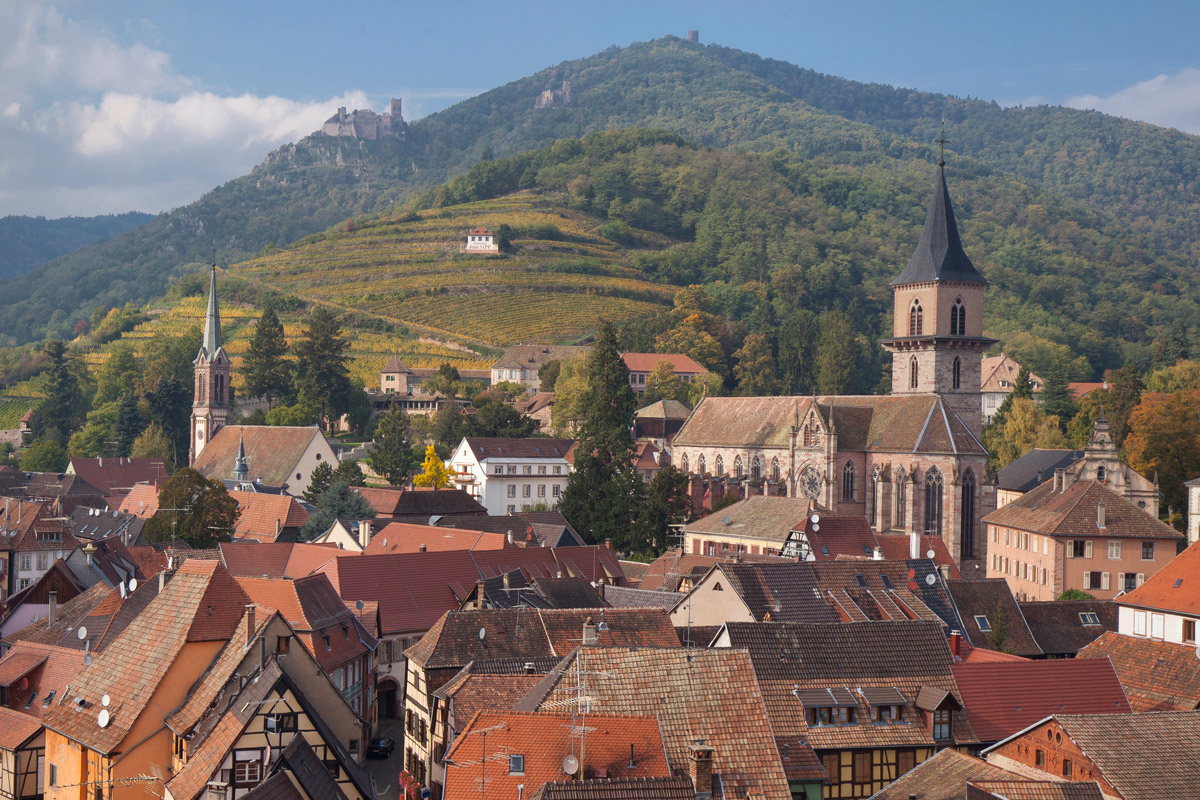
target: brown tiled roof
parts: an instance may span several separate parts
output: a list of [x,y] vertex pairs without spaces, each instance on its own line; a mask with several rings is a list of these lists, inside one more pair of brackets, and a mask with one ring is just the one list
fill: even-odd
[[561,609],[600,608],[610,606],[588,579],[581,577],[546,577],[536,579],[533,583],[534,588],[549,604],[550,608]]
[[435,693],[452,701],[455,720],[461,726],[473,718],[478,711],[509,711],[545,677],[545,673],[500,675],[470,673],[468,665],[462,672]]
[[1200,544],[1193,543],[1138,587],[1120,598],[1119,605],[1158,610],[1195,616],[1200,614]]
[[[52,645],[29,642],[18,642],[0,661],[0,685],[9,685],[9,706],[31,716],[42,718],[52,706],[45,703],[48,696],[53,693],[52,704],[61,701],[66,686],[71,683],[82,668],[84,656],[80,651]],[[26,689],[21,687],[22,678],[27,681]]]
[[[912,723],[921,719],[915,704],[922,690],[950,693],[961,706],[961,699],[951,669],[953,662],[941,625],[935,622],[909,621],[848,624],[728,623],[726,627],[730,647],[748,649],[775,735],[805,736],[816,750],[861,747],[897,747],[934,746],[932,735],[927,726]],[[858,706],[857,719],[866,721],[855,725],[807,727],[800,702],[793,690],[841,688],[850,686],[849,695]],[[868,701],[859,690],[869,688],[896,689],[905,699],[902,724],[871,725]],[[954,742],[963,745],[978,742],[968,717],[960,714],[953,727]]]
[[1082,751],[1097,767],[1104,780],[1120,793],[1123,800],[1159,800],[1166,797],[1189,797],[1194,795],[1196,784],[1196,764],[1200,762],[1200,714],[1193,712],[1164,711],[1133,714],[1059,715],[1054,718]]
[[623,353],[621,356],[630,372],[651,372],[661,361],[666,361],[671,364],[673,372],[677,374],[696,374],[705,373],[709,370],[685,354],[674,353],[670,354],[656,353]]
[[374,534],[364,551],[363,555],[375,555],[393,553],[410,553],[453,550],[481,550],[502,549],[508,545],[506,534],[406,523],[394,522],[386,525]]
[[426,524],[431,516],[440,516],[486,514],[486,508],[464,491],[457,489],[423,489],[403,490],[390,488],[368,487],[358,487],[354,490],[364,497],[380,517],[394,517],[419,516],[420,520],[405,520]]
[[746,499],[738,501],[716,512],[685,524],[683,530],[689,533],[709,533],[730,536],[738,535],[761,539],[770,539],[781,542],[787,539],[791,531],[801,529],[810,516],[812,507],[811,501],[805,498],[774,497],[755,495]]
[[[831,412],[838,436],[838,447],[842,452],[857,451],[984,455],[985,450],[952,411],[935,395],[911,395],[907,396],[824,396],[815,398],[822,418],[828,420]],[[811,407],[813,397],[708,397],[701,401],[674,440],[674,445],[789,448],[791,429],[798,417],[803,419]]]
[[1078,651],[1076,660],[1108,658],[1112,664],[1134,710],[1138,712],[1172,710],[1200,710],[1200,664],[1194,646],[1140,638],[1109,631]]
[[229,492],[239,505],[239,515],[234,526],[234,536],[259,542],[275,542],[284,528],[299,528],[307,522],[310,515],[295,498],[288,495],[238,491]]
[[309,574],[338,557],[357,554],[338,549],[335,544],[324,545],[305,543],[278,542],[272,543],[226,542],[219,545],[220,559],[230,573],[236,576],[261,577],[282,577],[297,578]]
[[[1126,537],[1142,539],[1181,539],[1180,534],[1102,483],[1092,480],[1078,480],[1064,491],[1055,491],[1054,481],[1049,481],[984,517],[984,523],[1004,526],[1038,534],[1069,537]],[[1098,504],[1105,503],[1105,528],[1098,528]]]
[[1106,660],[1051,659],[1047,660],[1000,663],[956,664],[953,673],[976,735],[984,742],[999,741],[1053,714],[1062,713],[1084,714],[1132,712],[1116,672]]
[[[344,800],[345,794],[302,736],[294,736],[288,746],[284,749],[278,762],[274,768],[280,775],[285,767],[292,777],[303,789],[308,800]],[[257,796],[259,800],[272,800],[266,797]],[[252,791],[246,797],[254,796]]]
[[[1116,631],[1118,627],[1118,605],[1112,601],[1093,599],[1089,600],[1067,601],[1019,602],[1019,606],[1029,628],[1042,651],[1048,655],[1071,655],[1107,631]],[[1099,625],[1086,625],[1080,615],[1085,612],[1095,614]]]
[[778,622],[839,622],[839,616],[820,594],[809,562],[792,562],[775,564],[737,563],[719,564],[711,568],[724,574],[731,589],[739,595],[757,621],[768,619]]
[[[224,568],[214,561],[190,559],[182,565],[163,591],[116,638],[109,649],[97,655],[91,665],[84,668],[72,683],[72,696],[83,698],[85,705],[83,712],[76,712],[73,701],[55,706],[45,715],[46,726],[101,753],[110,753],[119,746],[188,642],[203,641],[227,641],[242,617],[248,598]],[[101,697],[105,693],[111,697],[109,726],[101,728],[95,723]]]
[[602,587],[605,601],[612,607],[637,608],[659,608],[670,611],[686,594],[680,592],[674,592],[647,590],[641,588],[606,585]]
[[642,419],[686,420],[691,413],[687,406],[675,399],[661,400],[639,409],[635,413],[635,418]]
[[514,404],[514,408],[519,412],[523,414],[533,414],[553,404],[554,396],[554,392],[538,392],[530,396],[517,400]]
[[[1002,353],[998,356],[986,357],[981,360],[981,392],[1012,392],[1015,388],[1015,382],[1022,366],[1006,354]],[[1030,380],[1034,382],[1034,390],[1040,392],[1045,384],[1043,380],[1033,373],[1029,373]],[[1002,386],[1000,381],[1006,381],[1008,386]]]
[[194,469],[207,477],[223,480],[231,475],[240,442],[244,442],[245,452],[248,465],[247,481],[260,480],[268,486],[281,486],[293,480],[292,470],[315,439],[323,435],[317,427],[267,426],[247,426],[229,425],[218,430],[216,434],[205,446],[193,465]]
[[123,499],[118,510],[124,513],[129,513],[143,519],[153,517],[157,512],[159,506],[158,495],[159,490],[157,483],[146,483],[133,486]]
[[572,780],[547,781],[529,800],[695,800],[695,790],[690,778],[683,776],[657,778],[607,779],[582,781]]
[[69,470],[101,490],[107,495],[124,494],[136,484],[167,480],[168,473],[162,460],[157,458],[86,458],[76,457],[69,460]]
[[563,459],[575,440],[562,438],[500,438],[466,437],[465,441],[472,452],[479,461],[495,458],[506,459],[532,459],[536,458]]
[[118,591],[103,583],[99,582],[67,602],[57,606],[55,625],[50,626],[48,617],[44,616],[39,620],[11,634],[3,639],[7,645],[20,641],[30,641],[48,644],[59,644],[68,637],[73,638],[78,625],[91,614],[96,607]]
[[684,577],[694,583],[704,576],[713,565],[720,563],[750,562],[755,563],[793,563],[794,559],[771,556],[731,552],[723,556],[710,556],[685,553],[678,549],[667,551],[647,566],[638,587],[644,590],[677,592]]
[[[240,796],[244,800],[308,800],[308,796],[301,793],[290,777],[288,772],[281,771],[273,774],[261,783]],[[323,772],[332,782],[332,776],[329,776],[328,771],[322,768],[317,772]],[[292,741],[304,741],[302,736],[295,736]],[[335,782],[334,787],[340,792]]]
[[[165,718],[166,725],[179,735],[189,734],[192,730],[212,708],[214,702],[245,656],[248,637],[248,618],[245,614],[230,638],[230,642],[193,686],[184,704]],[[255,634],[264,629],[273,615],[271,609],[257,609],[255,620]]]
[[[516,797],[518,784],[533,792],[547,781],[563,777],[563,761],[566,756],[579,753],[579,737],[573,734],[578,721],[570,714],[499,712],[484,711],[477,714],[459,734],[446,756],[447,764],[444,800],[473,800],[479,796],[478,779],[486,778],[488,791],[499,797]],[[607,712],[588,714],[585,759],[579,770],[585,778],[589,771],[604,770],[607,775],[616,778],[641,777],[668,777],[670,772],[658,723],[653,716],[621,716]],[[509,773],[510,754],[524,755],[524,768],[520,774]]]
[[[1103,795],[1098,784],[1094,781],[1086,782],[1033,781],[1027,780],[991,780],[989,781],[971,781],[967,783],[968,789],[967,800],[1037,800],[1103,800]],[[988,794],[976,794],[971,792],[972,787]]]
[[904,561],[865,560],[861,561],[824,561],[810,562],[819,590],[846,621],[884,620],[901,621],[911,619],[934,620],[942,623],[947,634],[950,630],[961,630],[961,622],[940,574],[932,561],[927,559],[911,559]]
[[409,373],[410,371],[401,361],[398,356],[392,355],[387,361],[381,370],[382,373]]
[[28,740],[40,731],[42,727],[41,721],[36,717],[6,708],[0,706],[0,749],[14,752],[18,749]]
[[[1027,625],[1020,608],[1003,577],[995,579],[953,580],[946,582],[963,625],[962,631],[974,648],[999,649],[1022,656],[1040,656],[1042,652]],[[1002,620],[1007,626],[1007,634],[1000,648],[993,647],[988,638],[988,634],[981,630],[975,618],[979,615],[985,616],[989,625],[995,630]]]
[[670,763],[678,769],[686,769],[690,745],[701,738],[713,748],[714,798],[719,786],[728,800],[742,800],[750,791],[761,792],[765,800],[791,800],[788,784],[749,656],[744,650],[730,649],[633,648],[584,646],[578,649],[521,703],[521,708],[556,710],[568,708],[576,699],[575,661],[587,672],[587,695],[593,699],[593,708],[612,713],[657,716]]
[[914,797],[918,800],[963,800],[967,782],[974,780],[1003,780],[1020,779],[1018,775],[982,760],[965,754],[948,747],[940,751],[931,758],[921,763],[873,796],[871,800],[908,800]]
[[473,660],[486,659],[566,656],[581,642],[584,623],[590,618],[594,624],[605,623],[607,630],[598,630],[598,644],[614,646],[679,647],[679,642],[669,616],[659,609],[482,609],[446,612],[420,641],[405,651],[409,658],[425,669],[460,667]]
[[361,657],[374,649],[376,643],[373,637],[359,622],[356,616],[343,602],[325,575],[318,574],[296,579],[238,577],[238,582],[255,604],[278,610],[323,669],[330,672],[352,660]]

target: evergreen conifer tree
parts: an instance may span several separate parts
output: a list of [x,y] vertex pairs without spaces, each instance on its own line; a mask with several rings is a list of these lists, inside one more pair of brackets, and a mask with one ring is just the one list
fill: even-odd
[[324,424],[329,425],[348,410],[348,395],[350,388],[346,351],[350,343],[343,338],[339,320],[333,313],[322,307],[317,307],[310,315],[304,338],[293,347],[296,357],[295,384],[301,403],[316,410]]
[[376,425],[371,456],[371,465],[374,472],[384,478],[392,487],[404,484],[415,465],[415,456],[410,440],[410,426],[408,418],[402,409],[395,407],[380,416]]
[[292,392],[290,368],[285,358],[288,348],[283,327],[273,309],[267,308],[258,321],[243,363],[243,372],[247,395],[251,397],[266,397],[270,403],[283,399],[290,399]]

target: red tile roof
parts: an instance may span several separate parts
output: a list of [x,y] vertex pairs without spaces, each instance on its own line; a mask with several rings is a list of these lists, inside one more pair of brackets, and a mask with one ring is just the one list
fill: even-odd
[[129,492],[124,498],[118,510],[125,513],[129,513],[144,519],[152,517],[156,514],[159,506],[158,495],[159,490],[157,483],[146,483],[133,486]]
[[1134,710],[1138,712],[1169,710],[1200,710],[1200,663],[1194,646],[1158,641],[1125,635],[1109,631],[1081,649],[1075,660],[1091,659],[1110,660]]
[[[1181,535],[1107,486],[1094,480],[1078,480],[1064,491],[1056,491],[1054,481],[1048,481],[984,517],[983,522],[1045,535],[1073,537],[1125,537],[1143,539],[1181,539]],[[1098,528],[1098,505],[1105,503],[1105,528]]]
[[449,528],[394,522],[386,525],[376,533],[363,551],[364,556],[392,553],[409,553],[454,550],[484,550],[503,549],[508,546],[506,534],[493,533],[455,528]]
[[1200,543],[1194,543],[1169,562],[1140,586],[1116,599],[1118,605],[1165,611],[1192,616],[1200,615]]
[[42,724],[37,717],[0,707],[0,750],[16,751],[28,740],[41,730]]
[[[72,682],[83,667],[84,654],[78,650],[31,642],[18,642],[0,661],[0,685],[9,685],[9,707],[39,718],[43,716],[62,699],[65,687]],[[53,691],[53,704],[48,707],[44,702]]]
[[964,800],[967,782],[973,780],[1004,780],[1020,778],[1017,774],[951,748],[945,748],[931,758],[921,763],[873,796],[871,800],[909,800],[914,797],[920,800]]
[[[516,798],[519,784],[532,794],[548,781],[561,779],[564,774],[564,758],[572,755],[585,757],[578,774],[586,779],[600,770],[610,778],[669,777],[671,773],[657,720],[652,716],[622,716],[606,713],[592,713],[581,719],[562,713],[479,712],[457,737],[445,759],[455,763],[447,765],[444,800],[474,800],[480,796],[479,779],[486,780],[487,791],[497,797]],[[523,771],[519,774],[510,773],[511,755],[524,756]]]
[[299,528],[307,522],[310,515],[295,498],[288,495],[238,491],[233,491],[229,493],[239,504],[239,515],[234,528],[234,536],[259,542],[274,542],[285,528]]
[[68,471],[78,475],[90,484],[100,489],[107,495],[125,495],[135,484],[165,481],[169,476],[161,458],[85,458],[77,457],[70,459]]
[[1053,714],[1061,713],[1082,714],[1131,712],[1130,704],[1111,664],[1107,660],[1052,659],[1047,660],[1001,663],[971,663],[954,665],[953,673],[976,735],[984,742],[999,741]]
[[651,372],[658,363],[666,361],[671,364],[673,372],[677,374],[697,374],[709,372],[706,368],[685,354],[641,353],[622,353],[622,358],[630,372]]
[[[192,467],[207,477],[223,480],[231,474],[240,443],[244,443],[248,469],[247,480],[253,481],[260,479],[268,486],[282,486],[293,481],[293,469],[316,440],[323,436],[318,427],[286,426],[249,426],[229,425],[220,429],[204,448]],[[327,453],[331,453],[327,443],[317,442]]]
[[358,555],[337,548],[335,544],[322,544],[279,542],[269,543],[239,542],[226,542],[219,545],[222,562],[232,575],[255,577],[282,577],[297,578],[310,574],[339,556]]

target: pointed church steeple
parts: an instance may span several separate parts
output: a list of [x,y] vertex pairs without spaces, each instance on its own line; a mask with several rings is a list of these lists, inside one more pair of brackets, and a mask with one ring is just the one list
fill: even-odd
[[898,277],[892,281],[891,286],[940,281],[949,281],[961,283],[987,285],[987,281],[977,270],[963,249],[946,183],[943,161],[939,166],[934,194],[927,211],[925,223],[917,246],[907,265]]
[[244,448],[244,437],[239,436],[239,445],[234,464],[232,476],[233,480],[238,483],[245,483],[248,478],[248,466]]
[[206,314],[202,347],[210,360],[222,346],[216,279],[216,265],[214,261],[211,272],[210,289]]

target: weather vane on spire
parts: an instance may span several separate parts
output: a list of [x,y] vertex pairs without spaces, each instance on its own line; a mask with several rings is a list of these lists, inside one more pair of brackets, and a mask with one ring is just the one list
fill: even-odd
[[934,142],[940,144],[939,167],[944,167],[945,163],[944,156],[945,144],[949,143],[952,141],[945,138],[945,120],[943,115],[941,122],[941,129],[939,138]]

